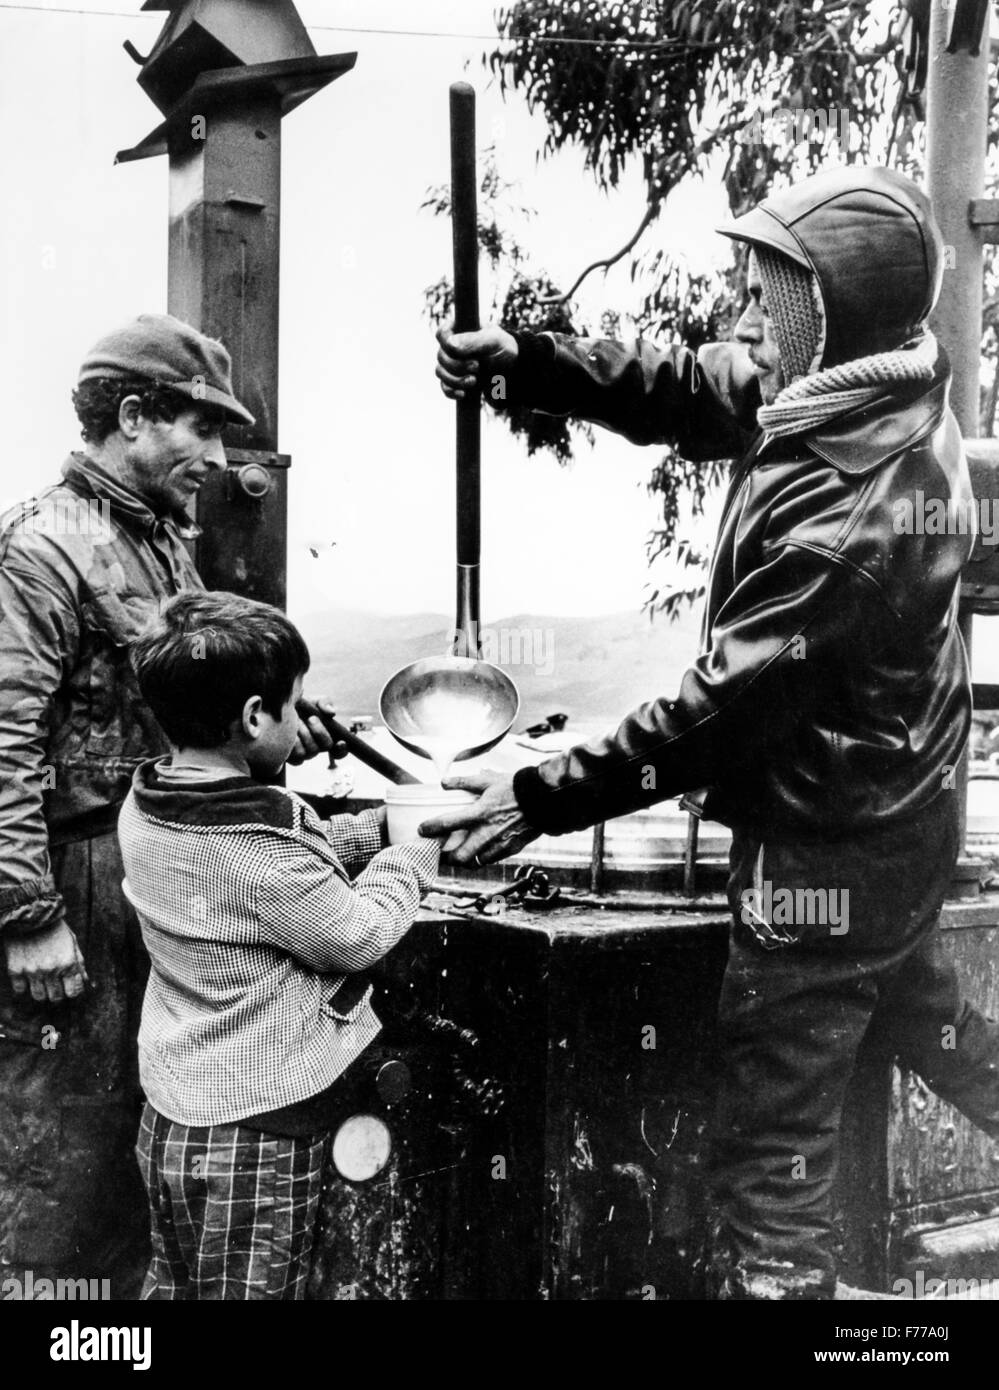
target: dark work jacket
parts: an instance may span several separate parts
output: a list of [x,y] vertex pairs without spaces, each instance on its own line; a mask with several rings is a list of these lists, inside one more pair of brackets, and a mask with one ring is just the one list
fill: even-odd
[[63,905],[51,872],[48,847],[111,832],[137,764],[169,747],[142,698],[129,664],[129,646],[166,598],[182,590],[203,588],[183,540],[198,530],[183,519],[158,518],[141,499],[106,474],[83,454],[73,454],[63,468],[63,481],[0,517],[0,931],[26,933],[59,921]]
[[[639,444],[672,443],[689,460],[735,457],[708,583],[703,651],[672,698],[656,698],[634,710],[612,734],[515,774],[516,797],[529,823],[548,834],[578,829],[693,789],[707,788],[706,813],[731,825],[784,836],[848,834],[913,815],[951,785],[969,732],[971,701],[966,655],[957,625],[958,579],[974,543],[972,493],[958,425],[948,406],[949,368],[941,351],[934,381],[901,387],[892,396],[804,434],[767,441],[754,422],[760,394],[741,345],[711,344],[698,353],[547,335],[518,335],[520,355],[508,383],[508,399],[552,413],[598,422]],[[923,516],[930,498],[949,503],[963,520],[950,534],[911,534],[906,507]]]

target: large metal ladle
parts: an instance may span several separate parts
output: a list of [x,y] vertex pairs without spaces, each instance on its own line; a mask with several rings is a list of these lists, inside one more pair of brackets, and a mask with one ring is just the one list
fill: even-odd
[[451,761],[467,760],[489,750],[510,730],[519,708],[519,694],[512,680],[498,667],[475,658],[451,657],[429,657],[410,664],[391,677],[381,694],[381,715],[386,726],[406,749],[435,759],[442,777]]
[[[488,751],[510,730],[519,710],[519,695],[513,680],[498,667],[481,659],[479,612],[479,579],[481,536],[480,499],[480,404],[478,392],[468,392],[456,402],[457,510],[457,595],[455,632],[451,655],[424,658],[401,669],[387,681],[379,699],[382,722],[405,748],[436,760],[439,775],[444,776],[448,760],[460,761]],[[475,145],[475,91],[463,81],[450,87],[450,109],[454,286],[454,323],[457,333],[479,328],[477,196]]]

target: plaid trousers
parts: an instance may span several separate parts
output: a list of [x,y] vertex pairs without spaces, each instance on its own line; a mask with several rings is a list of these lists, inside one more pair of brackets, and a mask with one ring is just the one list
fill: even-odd
[[152,1232],[152,1257],[141,1296],[145,1300],[297,1300],[305,1297],[322,1184],[326,1135],[313,1140],[269,1135],[236,1124],[192,1127],[168,1120],[147,1102],[143,1112],[136,1152],[149,1197]]

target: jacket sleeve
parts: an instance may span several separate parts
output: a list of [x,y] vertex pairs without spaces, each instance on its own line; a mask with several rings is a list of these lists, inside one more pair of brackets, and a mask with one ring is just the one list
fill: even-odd
[[356,814],[345,814],[332,817],[322,824],[331,846],[348,873],[352,875],[369,862],[371,858],[385,847],[377,809],[369,809]]
[[515,404],[556,416],[572,416],[602,425],[640,445],[672,443],[690,461],[728,458],[742,453],[756,429],[756,411],[760,404],[759,386],[744,347],[734,343],[707,344],[696,355],[680,345],[664,351],[641,339],[631,344],[553,334],[517,333],[518,357],[506,376],[486,377],[480,383],[484,396],[498,409]]
[[52,877],[43,796],[51,770],[46,765],[46,749],[52,707],[60,687],[74,665],[79,642],[79,619],[73,596],[55,571],[34,557],[11,537],[0,570],[0,932],[15,935],[40,930],[62,919],[63,904]]
[[541,832],[559,834],[629,813],[670,797],[724,780],[740,764],[766,756],[767,747],[792,738],[822,687],[830,663],[843,661],[851,649],[878,641],[878,627],[896,620],[871,579],[833,551],[791,542],[775,549],[739,583],[719,612],[711,632],[710,649],[686,672],[675,700],[659,698],[632,711],[614,733],[514,774],[516,801],[530,824]]
[[346,882],[333,868],[308,851],[291,845],[278,854],[261,886],[258,907],[262,941],[286,951],[318,972],[358,972],[368,969],[395,945],[413,924],[422,897],[433,884],[439,863],[440,841],[423,839],[389,848],[376,855],[353,884]]

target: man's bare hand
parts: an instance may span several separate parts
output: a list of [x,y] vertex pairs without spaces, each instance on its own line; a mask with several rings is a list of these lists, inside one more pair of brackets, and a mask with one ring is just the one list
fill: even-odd
[[82,995],[88,977],[76,937],[64,921],[52,927],[23,936],[4,937],[3,942],[6,955],[6,966],[14,995],[22,995],[29,992],[34,1000],[57,1002]]
[[[345,745],[336,741],[316,715],[312,715],[307,720],[300,718],[296,742],[287,762],[295,765],[300,764],[323,752],[333,751],[335,756],[340,757],[346,756],[347,750]],[[337,713],[334,707],[328,700],[317,700],[312,703],[332,717]]]
[[448,778],[443,784],[446,789],[457,789],[479,793],[479,801],[439,815],[419,826],[419,834],[430,837],[444,837],[457,830],[468,830],[464,840],[450,852],[451,859],[458,864],[472,863],[485,864],[495,862],[516,853],[541,833],[526,823],[515,799],[512,779],[490,770],[479,773]]
[[477,331],[457,334],[453,333],[453,322],[449,321],[439,329],[436,336],[440,345],[437,357],[436,374],[441,383],[444,394],[453,399],[462,399],[466,392],[476,389],[480,369],[486,374],[493,370],[500,373],[516,360],[518,353],[517,339],[497,325],[489,325]]

